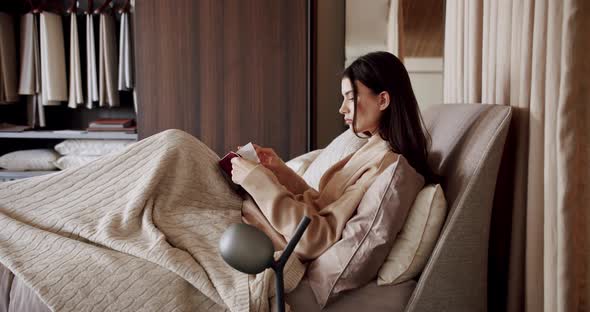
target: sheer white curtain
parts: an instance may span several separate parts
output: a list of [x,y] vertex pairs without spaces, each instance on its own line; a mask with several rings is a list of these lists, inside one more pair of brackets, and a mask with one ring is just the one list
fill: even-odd
[[447,0],[445,33],[444,98],[445,103],[491,103],[509,105],[516,108],[506,150],[512,151],[503,160],[511,163],[510,181],[499,181],[499,185],[505,183],[512,185],[510,194],[497,194],[498,204],[502,195],[509,199],[510,207],[495,205],[494,211],[511,209],[511,228],[503,229],[511,233],[510,259],[508,269],[508,293],[507,310],[512,311],[590,311],[590,62],[586,54],[590,51],[590,0]]

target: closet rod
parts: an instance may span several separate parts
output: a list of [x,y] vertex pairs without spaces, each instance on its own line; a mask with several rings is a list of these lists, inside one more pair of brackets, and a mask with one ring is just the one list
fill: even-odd
[[30,9],[29,13],[31,13],[38,14],[46,11],[47,12],[52,12],[58,14],[62,14],[59,12],[63,12],[63,2],[60,7],[59,2],[53,1],[48,2],[54,4],[54,8],[49,8],[48,4],[47,6],[47,1],[43,0],[40,0],[37,6],[35,7],[32,0],[29,0],[27,1],[30,7]]

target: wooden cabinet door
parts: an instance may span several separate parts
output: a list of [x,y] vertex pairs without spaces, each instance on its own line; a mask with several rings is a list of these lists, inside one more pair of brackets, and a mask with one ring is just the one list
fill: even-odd
[[220,155],[250,141],[273,148],[285,159],[304,153],[308,148],[309,141],[308,116],[309,109],[308,0],[176,0],[172,1],[142,0],[135,2],[135,41],[139,135],[143,138],[169,128],[181,129],[196,136]]

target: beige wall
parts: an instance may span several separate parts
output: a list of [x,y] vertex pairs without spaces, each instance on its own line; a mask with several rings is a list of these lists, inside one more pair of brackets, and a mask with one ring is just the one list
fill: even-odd
[[345,128],[342,117],[337,111],[341,102],[340,75],[344,68],[344,61],[345,55],[344,51],[345,29],[345,1],[339,0],[319,0],[317,4],[317,51],[316,96],[317,111],[316,136],[317,148],[323,148],[336,136],[342,132]]
[[433,57],[429,58],[423,57],[406,57],[404,61],[405,66],[408,71],[413,89],[420,108],[424,109],[430,105],[443,103],[443,61],[442,57]]

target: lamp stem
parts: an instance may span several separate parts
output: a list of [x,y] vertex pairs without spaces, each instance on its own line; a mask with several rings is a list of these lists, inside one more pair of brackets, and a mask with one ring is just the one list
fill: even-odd
[[276,295],[276,299],[277,307],[279,312],[285,312],[284,291],[283,267],[275,269],[275,273]]
[[307,228],[311,220],[308,216],[304,216],[300,222],[297,228],[295,233],[291,239],[288,243],[285,249],[278,260],[273,262],[271,266],[275,273],[276,295],[276,299],[277,307],[279,312],[285,312],[284,291],[284,286],[283,271],[287,261],[289,257],[293,251],[295,247],[300,240],[304,232]]

